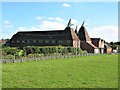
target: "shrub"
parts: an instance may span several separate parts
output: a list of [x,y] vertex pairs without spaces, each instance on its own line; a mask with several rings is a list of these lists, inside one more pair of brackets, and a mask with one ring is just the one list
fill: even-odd
[[2,48],[2,50],[4,55],[14,55],[16,53],[17,49],[18,48],[12,47],[6,47]]
[[65,48],[63,48],[62,52],[63,54],[67,54],[68,52],[68,50],[66,46]]
[[26,46],[28,47],[24,47],[23,50],[25,51],[26,55],[33,53],[33,50],[31,46]]
[[3,56],[2,58],[7,59],[14,59],[14,55],[5,55],[7,56]]
[[58,53],[62,53],[64,48],[63,46],[58,46]]

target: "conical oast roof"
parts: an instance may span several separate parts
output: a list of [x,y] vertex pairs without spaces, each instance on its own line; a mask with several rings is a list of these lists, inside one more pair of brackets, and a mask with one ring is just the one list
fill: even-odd
[[78,33],[78,36],[81,41],[91,41],[91,40],[84,26],[81,26]]

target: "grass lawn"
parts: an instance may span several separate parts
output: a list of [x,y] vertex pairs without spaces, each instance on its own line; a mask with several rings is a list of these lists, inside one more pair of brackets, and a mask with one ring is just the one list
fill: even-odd
[[73,58],[61,59],[51,60],[35,61],[19,63],[14,63],[2,64],[2,71],[3,69],[2,78],[2,87],[5,88],[117,88],[118,86],[118,55],[116,54],[112,54],[110,55],[100,55],[83,57]]

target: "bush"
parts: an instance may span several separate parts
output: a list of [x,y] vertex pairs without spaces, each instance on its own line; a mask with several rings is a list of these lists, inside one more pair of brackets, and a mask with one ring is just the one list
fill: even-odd
[[58,46],[58,53],[62,53],[64,48],[63,46]]
[[86,53],[84,54],[88,53],[86,51],[82,51],[80,48],[76,48],[68,46],[69,47],[57,46],[47,46],[43,47],[37,46],[29,46],[21,48],[13,47],[3,47],[3,52],[1,52],[5,55],[14,55],[18,57],[22,57],[27,55],[31,56],[29,55],[34,55],[34,54],[38,56],[42,54],[47,55],[56,53],[65,54],[71,53],[72,54],[76,55],[77,54],[81,54]]
[[62,52],[63,54],[67,54],[68,52],[68,50],[66,46],[65,48],[63,48]]
[[87,51],[85,50],[81,52],[83,52],[83,54],[87,54]]
[[18,50],[16,53],[17,56],[22,57],[20,56],[25,56],[25,51],[21,50]]
[[37,54],[29,54],[28,57],[30,58],[39,57],[43,57],[45,55],[43,54],[39,54],[35,53]]
[[28,54],[29,59],[30,58],[32,58],[36,55],[32,54]]
[[6,47],[2,48],[2,50],[4,55],[14,55],[15,54],[17,49],[13,47]]
[[7,59],[14,59],[14,55],[5,55],[7,56],[3,56],[2,58]]
[[33,53],[33,50],[31,46],[26,46],[28,47],[24,47],[23,50],[25,51],[26,55]]

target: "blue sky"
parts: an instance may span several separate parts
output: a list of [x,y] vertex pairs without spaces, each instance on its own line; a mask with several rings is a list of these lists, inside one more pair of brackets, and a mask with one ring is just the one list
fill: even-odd
[[75,28],[75,25],[78,25],[78,30],[84,20],[85,22],[85,26],[88,32],[90,37],[95,38],[101,38],[108,42],[113,41],[118,41],[118,28],[117,30],[118,24],[118,3],[116,2],[3,2],[2,5],[2,38],[11,38],[13,34],[14,34],[19,31],[31,31],[50,30],[56,30],[58,29],[63,30],[66,26],[69,19],[71,18],[74,25],[72,28]]

